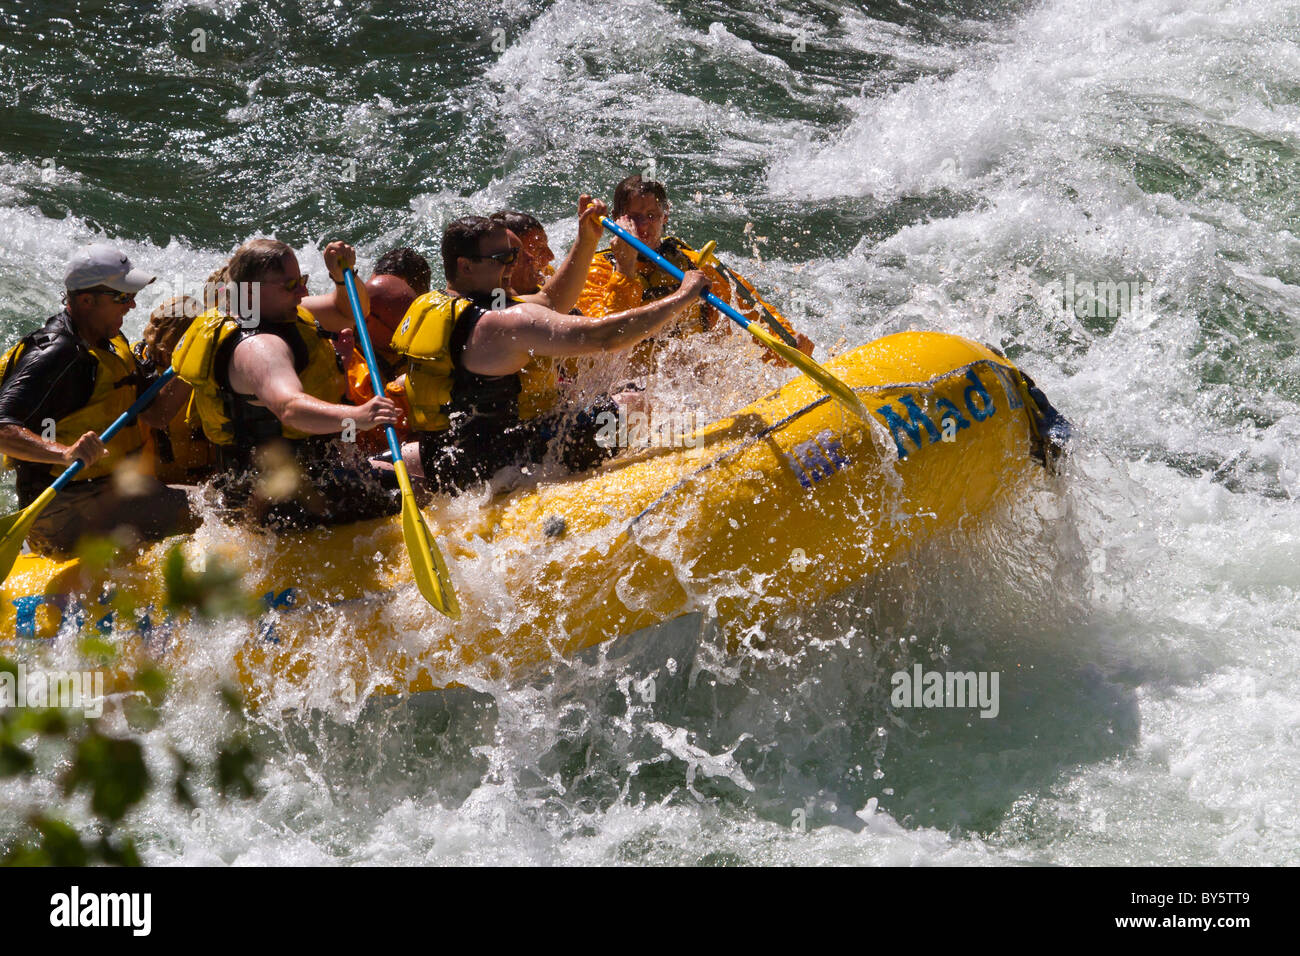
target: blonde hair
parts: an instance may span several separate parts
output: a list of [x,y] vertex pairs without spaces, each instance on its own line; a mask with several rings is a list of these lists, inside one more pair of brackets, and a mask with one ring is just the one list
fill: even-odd
[[143,351],[144,357],[160,368],[170,365],[171,354],[177,342],[202,309],[199,301],[188,295],[180,295],[164,301],[153,310],[142,333]]
[[228,311],[228,295],[226,287],[229,282],[229,264],[228,262],[212,272],[205,281],[203,292],[203,304],[205,310],[218,309]]

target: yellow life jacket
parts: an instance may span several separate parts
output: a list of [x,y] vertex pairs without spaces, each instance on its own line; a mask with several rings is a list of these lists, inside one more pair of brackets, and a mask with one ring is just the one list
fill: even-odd
[[553,410],[559,402],[559,362],[550,356],[534,356],[519,374],[521,379],[521,388],[519,400],[519,414],[521,420],[529,420]]
[[[192,405],[208,440],[219,445],[252,443],[271,436],[265,428],[254,432],[241,421],[241,410],[250,408],[251,397],[238,395],[217,382],[216,359],[221,349],[233,334],[255,334],[258,330],[244,330],[236,319],[215,308],[197,317],[173,350],[172,365],[178,376],[193,387]],[[290,342],[295,358],[295,368],[304,392],[323,401],[336,404],[343,402],[346,391],[346,379],[336,352],[309,311],[299,306],[295,321],[284,324],[288,333],[296,335],[306,353],[302,357]],[[257,416],[272,431],[292,441],[312,437],[307,433],[270,421],[273,417],[266,409],[266,415]]]
[[25,339],[20,339],[17,343],[5,352],[0,358],[0,385],[6,379],[10,369],[21,354],[26,344]]
[[147,471],[163,483],[170,484],[194,483],[206,479],[218,466],[216,447],[205,437],[201,421],[197,414],[193,392],[185,407],[179,410],[165,430],[140,424],[143,441],[142,461]]
[[[638,259],[635,277],[642,290],[641,304],[649,304],[674,293],[681,284],[647,260]],[[689,305],[678,319],[660,336],[667,337],[709,331],[717,321],[716,310],[697,299]],[[661,240],[657,252],[683,272],[696,268],[695,262],[685,253],[691,248],[676,236],[666,235]],[[709,276],[713,293],[725,301],[730,298],[730,286],[726,279],[715,269],[707,266],[704,271]],[[614,272],[615,257],[612,248],[597,252],[596,257],[603,260],[608,271]]]
[[[411,412],[410,419],[413,430],[431,432],[445,430],[449,425],[448,406],[452,399],[454,366],[450,348],[453,331],[464,310],[471,305],[471,300],[463,297],[453,299],[441,291],[432,291],[417,298],[408,309],[393,337],[390,347],[409,358],[406,390]],[[553,408],[558,400],[558,366],[551,357],[537,356],[520,373],[519,416],[521,420],[535,417]],[[508,301],[514,304],[523,301],[512,296]]]
[[[66,446],[73,445],[86,432],[101,433],[134,403],[139,377],[137,363],[125,338],[119,334],[110,339],[107,348],[88,346],[97,363],[94,386],[91,396],[84,406],[56,421],[54,440]],[[123,428],[107,443],[108,454],[93,465],[81,469],[73,480],[79,481],[108,476],[125,457],[141,447],[141,436],[136,428]],[[26,343],[24,339],[8,350],[0,360],[0,384],[4,381],[24,350]],[[52,476],[60,475],[66,466],[56,465],[49,468]],[[5,466],[11,468],[13,464],[6,455]]]
[[[2,385],[10,370],[21,354],[26,344],[26,339],[22,339],[0,356],[0,385]],[[13,468],[15,463],[8,455],[1,455],[0,460],[0,469],[8,470]]]
[[450,427],[445,408],[451,401],[453,364],[450,352],[450,342],[455,325],[464,311],[473,303],[467,298],[452,298],[437,290],[418,296],[407,310],[390,343],[391,349],[409,357],[406,391],[411,410],[410,421],[413,431],[440,431]]

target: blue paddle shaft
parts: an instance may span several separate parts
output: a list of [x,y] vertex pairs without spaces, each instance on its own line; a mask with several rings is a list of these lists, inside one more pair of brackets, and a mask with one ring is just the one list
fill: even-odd
[[[623,229],[607,217],[602,217],[602,225],[616,236],[636,249],[640,254],[659,268],[680,282],[684,279],[684,273],[669,261]],[[719,299],[710,292],[701,296],[706,302],[746,329],[750,326],[749,320],[731,306]]]
[[[98,436],[102,442],[107,443],[124,427],[133,421],[141,411],[151,403],[162,389],[175,375],[174,369],[168,368],[132,405],[115,420]],[[84,468],[84,462],[77,460],[64,471],[51,485],[56,492],[61,490]]]
[[[376,357],[362,311],[359,297],[356,288],[353,270],[346,267],[343,271],[345,285],[354,318],[358,340],[367,364],[373,390],[376,396],[384,396],[384,383],[380,374]],[[395,429],[390,424],[385,430],[391,453],[395,464],[402,459],[401,448],[396,436]]]

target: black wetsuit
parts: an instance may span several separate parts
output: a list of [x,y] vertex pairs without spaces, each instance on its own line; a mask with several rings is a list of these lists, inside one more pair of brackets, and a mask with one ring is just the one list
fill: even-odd
[[[84,535],[106,535],[125,525],[146,539],[158,539],[195,527],[186,491],[150,481],[133,492],[116,489],[111,475],[70,482],[41,513],[33,525],[28,540],[36,550],[49,553],[69,552]],[[93,395],[100,364],[73,325],[67,310],[49,318],[43,327],[24,338],[25,345],[11,365],[0,388],[0,425],[17,425],[40,435],[47,421],[58,421],[86,406]],[[65,466],[11,458],[16,472],[16,489],[20,507],[26,507],[50,485]],[[138,367],[132,386],[139,395],[157,377]]]
[[[263,322],[254,328],[242,329],[223,343],[215,358],[216,380],[226,398],[226,411],[231,420],[236,440],[232,444],[219,446],[220,470],[216,481],[228,508],[240,513],[252,513],[270,530],[287,530],[353,522],[400,513],[401,503],[394,473],[374,468],[353,444],[337,441],[332,434],[291,440],[284,438],[281,423],[270,409],[255,403],[255,397],[237,393],[230,385],[229,368],[235,345],[257,334],[273,334],[285,341],[293,355],[295,371],[301,373],[309,364],[309,353],[295,322]],[[277,443],[288,449],[304,480],[289,499],[269,501],[259,493],[259,450]]]
[[[49,318],[43,327],[25,337],[26,344],[0,386],[0,425],[16,425],[40,434],[47,420],[58,421],[85,406],[93,395],[99,363],[85,342],[72,326],[71,316],[65,311]],[[62,469],[58,466],[13,459],[20,506],[25,506],[37,497]],[[137,395],[152,382],[142,374],[136,383]]]
[[520,375],[482,376],[463,368],[462,352],[478,320],[492,308],[490,296],[470,296],[472,303],[457,320],[449,344],[452,367],[452,397],[445,410],[451,424],[443,431],[421,433],[419,440],[421,460],[427,481],[436,488],[456,491],[486,480],[503,467],[526,468],[543,460],[551,443],[558,440],[561,458],[567,469],[577,471],[592,467],[618,451],[601,447],[595,440],[602,413],[616,413],[616,405],[607,399],[578,412],[558,410],[524,421],[519,418]]

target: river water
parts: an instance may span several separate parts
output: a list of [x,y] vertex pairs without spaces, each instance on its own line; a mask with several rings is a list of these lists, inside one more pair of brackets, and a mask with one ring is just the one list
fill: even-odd
[[[198,283],[243,239],[272,234],[293,244],[322,292],[321,247],[335,236],[357,243],[364,266],[392,245],[414,245],[437,265],[437,235],[451,217],[510,206],[533,211],[567,247],[579,191],[607,196],[627,172],[645,170],[670,184],[673,230],[698,244],[709,238],[828,352],[902,329],[946,330],[1002,346],[1075,423],[1076,445],[1055,489],[956,554],[931,553],[781,625],[788,654],[726,650],[696,619],[522,686],[485,683],[427,700],[260,714],[249,720],[267,760],[259,798],[226,804],[200,786],[198,814],[154,797],[130,821],[150,863],[571,863],[1276,864],[1300,862],[1300,508],[1299,240],[1300,4],[1257,0],[1070,0],[853,4],[836,0],[571,0],[250,3],[231,0],[137,4],[8,0],[0,14],[0,322],[5,346],[56,310],[63,263],[75,245],[108,237],[163,280],[127,319],[133,333],[174,277]],[[1001,673],[1000,712],[900,711],[888,705],[890,672],[917,664]],[[195,688],[176,694],[145,741],[159,769],[172,746],[196,752],[211,744],[217,704]],[[716,388],[758,394],[784,377],[769,368],[722,373]],[[7,782],[1,798],[18,804],[55,791]]]

